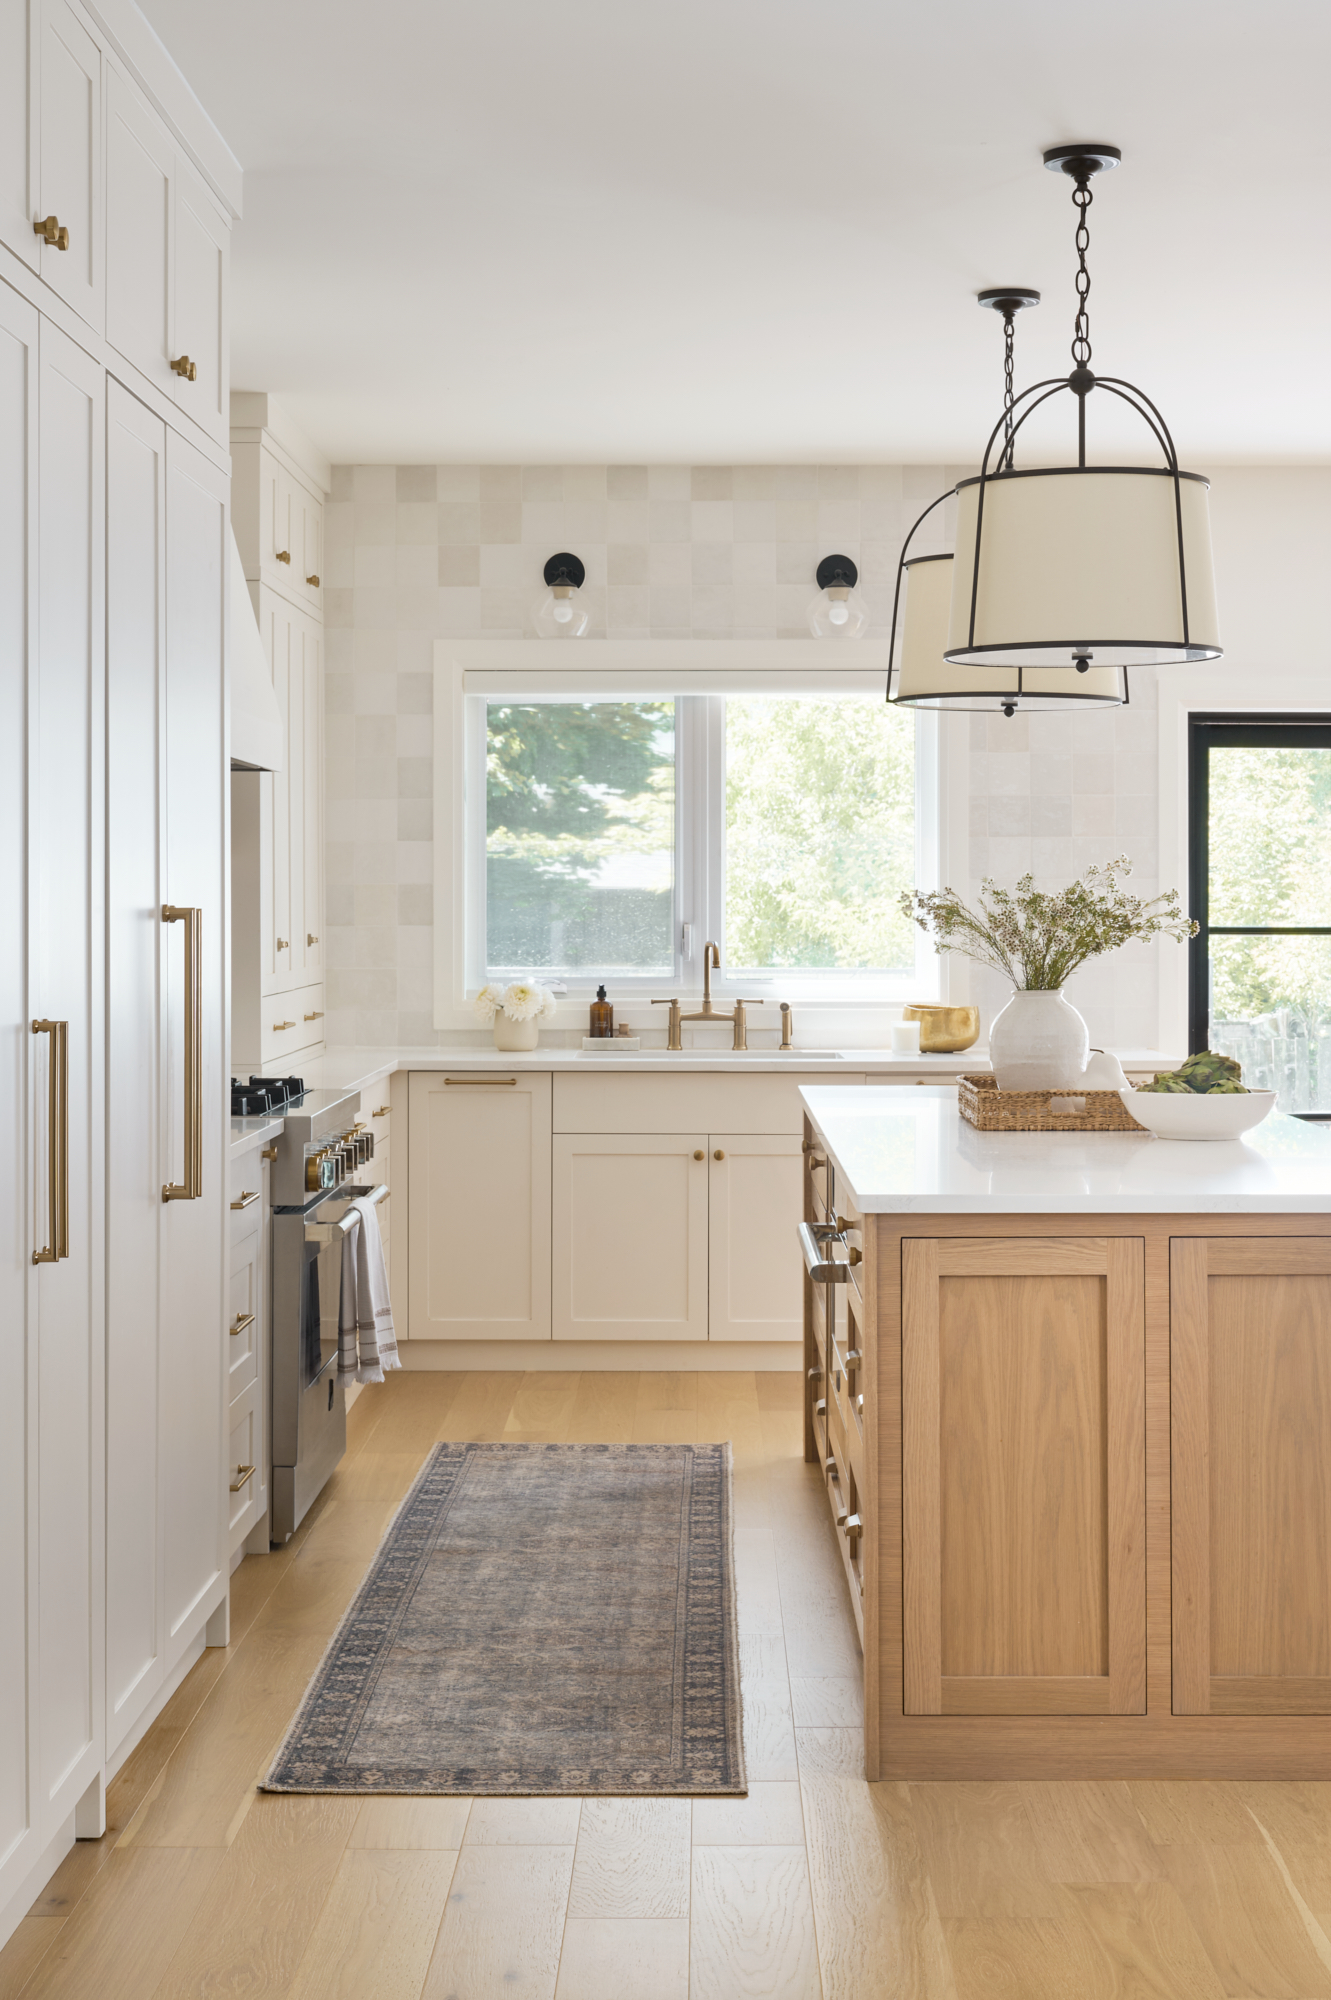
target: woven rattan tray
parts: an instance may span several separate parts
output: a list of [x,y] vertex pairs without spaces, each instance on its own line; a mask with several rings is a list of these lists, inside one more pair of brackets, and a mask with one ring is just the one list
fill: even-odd
[[1128,1112],[1117,1092],[1105,1090],[1000,1092],[992,1075],[958,1075],[958,1102],[961,1115],[976,1128],[987,1131],[1139,1132],[1145,1130]]

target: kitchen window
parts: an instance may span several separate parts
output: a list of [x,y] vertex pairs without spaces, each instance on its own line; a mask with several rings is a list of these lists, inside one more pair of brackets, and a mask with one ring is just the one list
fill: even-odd
[[933,721],[889,706],[877,695],[769,693],[468,698],[468,988],[531,971],[580,994],[606,979],[619,994],[699,986],[704,940],[719,941],[723,971],[716,988],[766,997],[902,998],[935,992],[937,961],[899,906],[899,894],[934,875]]
[[1210,1047],[1238,1060],[1250,1087],[1276,1089],[1281,1110],[1331,1110],[1331,717],[1192,716],[1189,750],[1191,912],[1202,928],[1190,947],[1190,1039],[1193,1050]]

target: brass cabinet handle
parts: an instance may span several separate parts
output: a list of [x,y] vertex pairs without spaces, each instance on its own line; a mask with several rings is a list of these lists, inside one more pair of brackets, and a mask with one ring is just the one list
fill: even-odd
[[276,1160],[278,1156],[278,1148],[274,1146],[261,1149],[261,1158],[265,1160],[272,1161]]
[[318,944],[319,940],[317,935],[307,933],[307,946],[311,947]]
[[303,1018],[306,1022],[317,1020],[324,1017],[322,1011],[316,1011],[305,1013]]
[[719,1162],[725,1160],[725,1154],[724,1150],[719,1148],[714,1151],[714,1159]]
[[305,580],[308,586],[316,588],[320,588],[320,577],[316,574],[307,575]]
[[851,1230],[860,1228],[860,1222],[845,1217],[838,1214],[835,1218],[835,1229],[838,1234],[844,1234]]
[[201,1198],[202,1191],[202,1070],[201,909],[195,907],[162,905],[163,923],[185,922],[184,1125],[184,1182],[163,1184],[162,1201]]
[[254,1323],[256,1317],[254,1313],[247,1313],[239,1316],[230,1329],[231,1336],[238,1336]]
[[392,1108],[388,1105],[384,1105],[373,1112],[372,1116],[376,1118],[389,1116]]
[[293,1021],[284,1021],[272,1024],[272,1032],[280,1032],[293,1027],[296,1025]]
[[183,355],[170,361],[170,368],[183,379],[193,382],[197,379],[197,366],[188,355]]
[[487,1076],[463,1077],[447,1076],[444,1080],[446,1086],[492,1085],[516,1086],[517,1081],[516,1077],[491,1078]]
[[70,246],[70,238],[68,228],[59,224],[57,216],[51,215],[33,224],[34,232],[49,246],[66,252]]
[[274,558],[279,562],[290,565],[291,557],[289,551],[277,551]]
[[289,940],[285,940],[277,936],[275,943],[275,949],[280,952],[289,949]]
[[693,1153],[693,1159],[696,1161],[703,1161],[705,1158],[705,1149],[695,1149]]
[[31,1023],[32,1034],[49,1034],[47,1171],[48,1175],[48,1245],[32,1253],[33,1264],[52,1263],[69,1257],[68,1225],[69,1197],[68,1038],[68,1022],[43,1019]]
[[240,1197],[230,1202],[230,1206],[233,1211],[243,1210],[252,1205],[260,1199],[260,1191],[242,1191]]
[[229,1490],[233,1493],[240,1492],[257,1469],[254,1465],[240,1465],[236,1468],[238,1476],[236,1480],[231,1483]]

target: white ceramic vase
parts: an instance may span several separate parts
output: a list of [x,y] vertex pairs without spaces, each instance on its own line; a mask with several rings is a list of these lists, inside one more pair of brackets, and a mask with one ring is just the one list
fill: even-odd
[[521,1021],[512,1019],[501,1009],[494,1015],[493,1026],[494,1043],[497,1049],[506,1052],[529,1052],[537,1049],[539,1040],[539,1018],[535,1017]]
[[1082,1078],[1089,1052],[1089,1032],[1080,1014],[1064,998],[1061,990],[1017,990],[992,1022],[989,1039],[990,1056],[998,1090],[1017,1091],[1075,1088]]

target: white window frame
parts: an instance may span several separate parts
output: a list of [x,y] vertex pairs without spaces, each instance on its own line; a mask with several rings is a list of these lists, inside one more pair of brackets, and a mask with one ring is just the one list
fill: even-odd
[[[817,641],[744,641],[464,642],[439,640],[435,648],[434,754],[434,1023],[442,1031],[476,1027],[471,1005],[484,968],[485,705],[487,700],[596,700],[757,694],[882,696],[886,679],[886,646],[876,641],[843,648]],[[621,1016],[628,1005],[646,1026],[650,999],[672,993],[690,1001],[702,992],[702,944],[718,931],[724,905],[723,840],[704,827],[699,855],[697,818],[681,812],[677,820],[674,972],[614,979]],[[934,888],[947,877],[951,849],[964,855],[967,738],[964,717],[916,714],[916,880]],[[825,973],[713,974],[712,991],[721,1000],[743,993],[775,1003],[850,1012],[894,1012],[905,998],[964,998],[922,932],[918,935],[914,975],[896,991],[874,975]],[[676,753],[679,764],[724,758],[720,703],[683,713]],[[553,1025],[567,1029],[584,1022],[596,973],[569,978]],[[704,799],[716,792],[720,773],[704,776]],[[691,924],[690,954],[684,957],[680,926]]]

